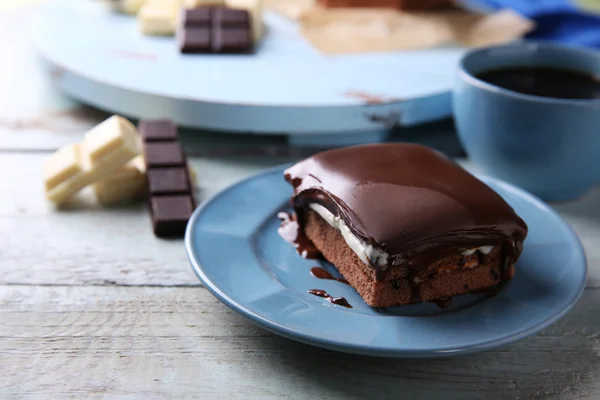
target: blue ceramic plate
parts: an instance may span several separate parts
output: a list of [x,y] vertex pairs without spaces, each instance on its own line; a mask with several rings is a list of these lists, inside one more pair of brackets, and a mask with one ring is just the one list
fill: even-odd
[[[291,187],[284,181],[281,167],[247,179],[223,191],[204,203],[192,216],[186,232],[186,248],[194,270],[201,281],[216,297],[231,308],[264,328],[289,338],[317,346],[347,352],[370,355],[396,357],[434,357],[479,351],[510,343],[535,333],[560,318],[574,305],[584,288],[586,277],[586,260],[581,244],[573,231],[552,209],[529,194],[508,184],[486,177],[480,178],[507,200],[530,227],[514,280],[492,295],[467,295],[455,297],[450,308],[442,309],[433,304],[374,309],[366,305],[351,287],[340,282],[317,279],[310,274],[311,267],[320,265],[337,275],[337,271],[328,263],[299,258],[294,248],[279,237],[277,212],[288,209]],[[308,293],[308,289],[324,289],[331,295],[345,297],[354,308],[340,307]]]

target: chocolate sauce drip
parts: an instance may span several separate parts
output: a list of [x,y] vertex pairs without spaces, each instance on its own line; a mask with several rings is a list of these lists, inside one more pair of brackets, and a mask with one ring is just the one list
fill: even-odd
[[441,298],[431,301],[431,302],[435,304],[440,308],[446,308],[450,307],[452,302],[452,298],[451,297],[447,297],[445,298]]
[[319,279],[332,280],[347,284],[348,284],[348,281],[342,278],[337,278],[335,277],[322,267],[313,267],[310,271],[311,275]]
[[298,253],[303,257],[309,259],[318,259],[321,254],[311,241],[306,236],[303,229],[301,229],[294,215],[284,212],[280,212],[277,216],[281,222],[278,232],[281,237],[288,242],[294,245]]
[[352,307],[344,297],[333,297],[326,292],[325,290],[315,289],[312,289],[308,290],[308,294],[309,293],[319,297],[325,298],[326,299],[330,302],[337,305],[343,306],[347,308],[352,308]]
[[384,280],[387,272],[379,272],[395,266],[396,256],[415,263],[411,274],[418,276],[419,270],[442,258],[460,253],[464,249],[487,245],[503,247],[507,265],[514,263],[520,254],[527,231],[527,226],[504,200],[487,186],[440,153],[421,145],[407,144],[379,144],[350,147],[323,152],[296,164],[285,171],[285,177],[294,187],[293,203],[301,229],[304,219],[302,215],[311,203],[318,203],[343,220],[353,234],[363,242],[389,254],[387,266],[370,266],[378,270],[377,280]]

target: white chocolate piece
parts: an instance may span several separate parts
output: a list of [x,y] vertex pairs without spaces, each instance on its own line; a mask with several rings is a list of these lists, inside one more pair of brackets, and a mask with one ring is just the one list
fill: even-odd
[[110,7],[119,12],[131,15],[136,15],[139,11],[142,6],[147,0],[104,0]]
[[64,147],[51,155],[44,163],[43,170],[46,197],[50,200],[58,204],[63,202],[88,184],[89,163],[84,162],[82,147],[80,144],[73,144]]
[[143,5],[138,14],[138,21],[140,30],[144,35],[167,36],[171,36],[175,34],[181,2],[178,0],[150,0]]
[[248,11],[250,15],[252,23],[253,38],[255,45],[260,40],[263,34],[264,29],[263,25],[262,12],[262,6],[260,0],[225,0],[225,6],[236,9],[243,9]]
[[79,153],[80,151],[79,144],[74,144],[63,147],[54,153],[45,161],[43,169],[45,181],[45,186],[46,190],[50,190],[69,178],[77,174],[82,172],[82,167],[79,162]]
[[120,163],[121,165],[129,160],[139,154],[137,137],[139,136],[134,125],[126,119],[116,115],[109,118],[91,129],[85,134],[83,143],[92,167],[104,163],[111,163],[111,159],[119,159],[126,158],[126,160]]
[[139,135],[134,125],[126,119],[116,115],[106,120],[86,133],[82,145],[84,146],[91,170],[89,171],[90,183],[103,179],[109,176],[114,172],[140,153],[137,139]]
[[82,189],[86,186],[98,180],[104,179],[131,159],[139,154],[136,138],[137,132],[134,126],[124,118],[117,116],[112,116],[86,133],[84,140],[81,144],[70,145],[54,153],[44,164],[44,173],[46,197],[51,201],[59,205]]
[[129,162],[116,171],[109,177],[94,184],[93,187],[97,198],[100,203],[104,205],[111,205],[131,201],[137,199],[145,193],[146,183],[145,163],[142,154],[129,161]]
[[200,6],[219,5],[225,5],[225,0],[184,0],[183,2],[183,6],[188,9],[202,7]]

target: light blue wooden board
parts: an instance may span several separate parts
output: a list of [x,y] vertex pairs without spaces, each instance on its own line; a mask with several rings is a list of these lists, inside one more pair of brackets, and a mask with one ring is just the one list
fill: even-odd
[[[450,113],[450,92],[456,65],[464,49],[449,48],[388,53],[328,56],[320,54],[301,37],[294,23],[276,14],[265,12],[266,36],[254,55],[180,55],[174,38],[144,37],[138,31],[135,18],[110,12],[102,2],[87,0],[54,0],[41,7],[33,28],[33,39],[44,66],[60,89],[79,100],[109,111],[137,118],[170,117],[180,125],[233,132],[288,134],[311,141],[328,136],[325,140],[338,140],[344,133],[346,142],[352,142],[354,137],[372,136],[376,140],[384,138],[386,130],[393,126],[407,126],[447,117]],[[366,100],[350,96],[351,91],[386,99],[381,104],[367,104]]]

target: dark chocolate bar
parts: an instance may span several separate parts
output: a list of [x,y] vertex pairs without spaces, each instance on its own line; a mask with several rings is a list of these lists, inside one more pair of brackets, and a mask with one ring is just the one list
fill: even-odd
[[139,127],[143,142],[143,150],[147,173],[147,180],[150,208],[155,236],[166,237],[183,236],[187,222],[195,206],[196,202],[191,183],[185,156],[178,141],[177,129],[170,120],[147,120],[140,122]]
[[181,53],[245,53],[251,51],[253,46],[251,19],[248,11],[223,7],[206,6],[194,9],[184,10],[181,19],[181,25],[177,34]]

